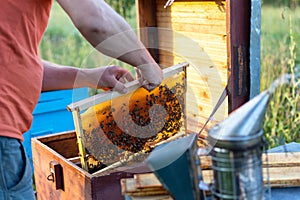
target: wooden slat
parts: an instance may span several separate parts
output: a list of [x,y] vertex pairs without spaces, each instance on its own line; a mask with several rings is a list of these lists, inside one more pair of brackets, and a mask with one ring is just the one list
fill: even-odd
[[[206,67],[210,68],[215,67],[219,70],[223,70],[225,71],[227,70],[227,66],[225,62],[216,60],[209,60],[211,59],[206,57],[201,60],[197,59],[196,58],[187,56],[188,57],[175,57],[175,55],[174,54],[170,54],[166,52],[164,52],[160,54],[161,60],[165,65],[165,66],[169,66],[171,65],[165,63],[169,62],[167,63],[179,63],[183,61],[188,62],[192,65],[196,65],[198,67]],[[219,75],[221,76],[216,77],[209,77],[212,78],[212,79],[220,77],[224,77],[226,78],[225,83],[227,79],[227,78],[226,74],[222,73],[222,71],[219,71]],[[197,76],[202,75],[198,73]],[[195,81],[192,79],[188,81]]]
[[[171,28],[175,31],[184,31],[188,30],[192,32],[199,32],[207,34],[211,33],[212,34],[220,34],[224,33],[225,24],[224,26],[224,24],[218,25],[220,24],[183,24],[178,22],[174,22],[168,21],[170,22],[164,22],[158,21],[157,25],[161,28]],[[160,39],[160,36],[159,37]]]
[[239,107],[249,100],[250,96],[250,62],[249,58],[250,40],[250,29],[251,7],[251,1],[247,0],[227,0],[228,4],[228,8],[227,10],[228,14],[227,19],[228,20],[227,24],[228,32],[230,32],[230,36],[228,37],[228,41],[230,56],[229,62],[230,76],[231,76],[229,86],[228,88],[229,92],[229,112],[231,112]]
[[172,11],[172,13],[168,12],[164,12],[167,10],[163,9],[158,9],[156,15],[159,18],[167,18],[171,17],[175,19],[183,17],[185,18],[196,19],[203,18],[201,19],[214,20],[224,20],[224,13],[222,12],[214,12],[214,14],[213,14],[206,12],[199,12],[193,11],[195,12],[179,11]]
[[134,176],[136,187],[137,188],[147,188],[151,187],[154,188],[160,188],[162,187],[161,184],[157,178],[156,180],[152,178],[147,174],[139,174],[141,175],[136,175]]
[[50,135],[39,136],[35,138],[37,138],[37,139],[44,143],[55,142],[63,140],[66,140],[76,138],[76,135],[75,131],[65,131],[67,132],[63,132],[51,134],[51,138],[50,136],[49,138]]
[[[146,178],[152,182],[153,182],[153,187],[150,182],[149,185],[148,183],[149,187],[137,187],[137,185],[136,178],[123,179],[122,178],[120,183],[121,185],[121,190],[123,195],[126,194],[130,194],[130,196],[147,196],[160,195],[164,195],[168,194],[168,193],[156,178],[153,178],[152,173],[149,177],[147,174],[143,174],[144,179],[147,175],[148,177]],[[157,185],[158,182],[158,187]]]
[[[181,0],[173,2],[172,6],[164,9],[165,0],[156,0],[156,16],[158,28],[167,28],[158,31],[159,43],[159,49],[160,65],[165,66],[172,65],[184,61],[190,63],[191,67],[187,71],[187,84],[189,88],[187,92],[187,117],[196,119],[199,123],[190,123],[189,129],[197,132],[202,128],[198,126],[205,122],[226,85],[227,81],[228,68],[226,20],[225,1],[220,2],[224,5],[222,6],[215,1],[185,1]],[[216,121],[221,121],[227,117],[228,109],[227,100],[215,115]],[[200,68],[200,72],[192,68],[194,67]]]
[[[202,1],[196,1],[190,0],[192,1],[181,0],[177,0],[173,2],[172,6],[167,8],[173,11],[178,11],[178,10],[186,12],[196,12],[194,11],[203,12],[209,12],[212,10],[217,10],[222,11],[224,10],[225,2],[226,1],[218,1],[221,3],[217,5],[217,1],[208,0]],[[165,0],[157,0],[157,8],[163,10],[164,8]],[[223,6],[221,4],[222,2]]]
[[[136,10],[137,22],[138,34],[140,39],[146,47],[157,47],[158,38],[157,37],[157,33],[155,29],[148,29],[148,27],[155,27],[157,26],[156,19],[156,0],[136,0]],[[158,49],[156,48],[148,48],[149,51],[152,56],[156,61],[157,62],[159,62]]]
[[56,151],[59,150],[60,150],[61,154],[62,155],[66,158],[70,158],[73,157],[78,156],[78,152],[79,152],[77,144],[77,140],[75,131],[66,131],[68,132],[63,132],[55,134],[48,135],[42,136],[36,138],[38,139],[48,146],[50,148]]
[[141,197],[131,196],[131,200],[173,200],[173,198],[171,196],[167,195],[155,195],[153,196],[149,196],[143,197],[145,196]]
[[[263,172],[264,184],[266,187],[270,184],[271,187],[289,187],[300,186],[300,152],[295,153],[277,153],[263,154],[262,159],[264,163]],[[123,179],[122,182],[123,194],[127,194],[135,196],[144,196],[146,197],[153,194],[166,192],[162,185],[153,173],[148,173],[144,174],[137,174],[131,179]],[[201,156],[201,165],[203,176],[204,181],[209,184],[213,183],[213,171],[209,169],[211,165],[211,158],[207,156]],[[268,167],[266,163],[268,159]],[[150,190],[152,193],[148,193]]]
[[[269,173],[270,175],[268,180],[268,174],[266,169],[263,170],[264,176],[264,184],[266,188],[270,185],[271,188],[280,187],[293,187],[300,186],[300,176],[299,178],[300,171],[300,167],[291,167],[289,168],[283,168],[285,169],[277,168],[270,168]],[[163,187],[158,187],[156,183],[158,180],[154,174],[150,173],[148,174],[143,174],[143,177],[147,176],[147,180],[152,180],[155,184],[153,187],[148,184],[146,189],[136,188],[136,183],[135,179],[122,179],[122,188],[124,188],[123,193],[131,196],[140,196],[149,197],[153,195],[162,194],[169,194]],[[213,170],[203,170],[203,177],[204,181],[208,184],[213,184]],[[129,191],[129,186],[131,187]],[[159,185],[162,186],[162,184]],[[138,176],[140,175],[135,175]]]
[[[295,167],[300,166],[300,152],[290,152],[286,153],[267,153],[269,154],[264,153],[262,156],[262,159],[264,166],[265,167],[269,166],[270,168],[281,167]],[[200,157],[201,163],[201,168],[204,169],[209,169],[209,165],[210,167],[212,165],[210,156],[202,156]]]
[[[76,111],[77,109],[80,111],[84,111],[89,108],[94,106],[94,105],[109,101],[114,98],[116,98],[121,96],[124,95],[116,91],[111,90],[103,93],[101,93],[79,101],[74,103],[72,103],[67,106],[70,111]],[[176,65],[163,69],[163,77],[166,78],[174,75],[180,71],[184,71],[184,70],[189,64],[185,62],[183,62]],[[141,86],[138,80],[133,80],[135,81],[128,82],[124,84],[128,91],[128,93],[132,92],[139,88]],[[77,119],[76,116],[75,119]]]

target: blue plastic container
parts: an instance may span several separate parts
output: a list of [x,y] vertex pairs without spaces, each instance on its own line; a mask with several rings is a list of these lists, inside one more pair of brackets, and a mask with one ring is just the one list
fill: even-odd
[[74,125],[73,120],[72,113],[65,108],[71,103],[75,102],[88,97],[88,88],[78,88],[80,89],[62,90],[52,91],[46,92],[42,92],[37,105],[33,113],[33,119],[32,124],[30,130],[23,134],[24,140],[23,144],[26,152],[31,162],[33,168],[32,157],[31,138],[35,137],[40,136],[72,130],[74,130]]

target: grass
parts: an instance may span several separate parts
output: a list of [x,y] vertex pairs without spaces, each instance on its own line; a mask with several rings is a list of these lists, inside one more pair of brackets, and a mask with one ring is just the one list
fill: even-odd
[[[294,11],[291,11],[287,8],[263,7],[262,16],[261,39],[261,89],[264,90],[268,88],[274,80],[285,73],[294,75],[299,67],[300,55],[300,19],[299,8]],[[273,147],[292,142],[300,142],[300,102],[299,91],[300,81],[298,80],[293,80],[292,84],[279,86],[272,97],[266,114],[265,121],[263,126],[265,134],[269,147]]]
[[[261,90],[267,89],[274,80],[284,73],[295,73],[295,69],[300,65],[300,10],[298,7],[295,12],[283,7],[273,7],[263,6],[262,11],[261,42]],[[133,69],[115,60],[112,61],[103,55],[99,56],[77,31],[67,16],[55,1],[52,11],[48,27],[40,47],[40,53],[43,58],[57,63],[79,67],[93,67],[101,65],[112,64],[123,65],[131,70]],[[264,129],[269,146],[272,147],[293,141],[300,142],[300,121],[299,82],[295,82],[290,86],[283,86],[277,89],[276,93],[272,97],[270,104],[268,108],[264,124]],[[135,14],[133,18],[127,20],[135,29]]]

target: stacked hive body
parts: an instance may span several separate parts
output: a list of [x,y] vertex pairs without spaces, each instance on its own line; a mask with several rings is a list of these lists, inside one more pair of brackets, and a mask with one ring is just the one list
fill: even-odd
[[[209,116],[217,102],[228,82],[228,98],[214,116],[217,122],[224,120],[230,112],[236,109],[260,92],[259,84],[260,74],[260,1],[238,0],[177,0],[173,1],[161,0],[136,0],[137,12],[137,24],[139,36],[152,55],[161,66],[165,67],[173,65],[179,62],[188,62],[190,66],[187,71],[187,129],[197,132],[201,129],[203,124]],[[172,3],[165,7],[167,2]]]
[[[157,48],[156,54],[158,61],[162,67],[171,66],[180,62],[187,62],[191,65],[187,70],[187,115],[188,129],[196,131],[199,131],[212,110],[227,83],[228,66],[227,59],[227,43],[226,22],[225,1],[191,1],[175,0],[171,6],[164,8],[166,1],[162,0],[151,1],[153,5],[151,9],[153,10],[151,15],[146,16],[144,4],[152,4],[148,1],[138,0],[137,2],[140,9],[138,23],[141,29],[140,32],[141,39],[151,48]],[[227,117],[228,110],[226,101],[216,114],[215,117],[218,122]],[[154,41],[151,37],[154,31],[157,35]],[[152,24],[148,24],[151,18],[155,19]],[[151,26],[156,26],[156,30]],[[152,27],[147,29],[142,27]]]

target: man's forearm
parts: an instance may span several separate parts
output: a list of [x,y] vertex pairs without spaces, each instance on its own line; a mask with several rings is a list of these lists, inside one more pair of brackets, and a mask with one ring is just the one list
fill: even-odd
[[106,88],[113,89],[120,92],[125,93],[127,89],[125,87],[124,83],[129,81],[133,81],[134,77],[125,69],[118,66],[106,66],[93,68],[89,69],[85,68],[78,68],[67,66],[60,66],[53,63],[47,61],[43,61],[44,73],[42,91],[57,90],[77,88],[83,87],[87,87],[100,89]]
[[70,89],[76,87],[81,87],[77,84],[76,86],[74,83],[79,69],[75,68],[66,66],[60,66],[53,63],[47,61],[43,61],[44,73],[43,80],[42,91],[57,90],[66,89]]
[[116,58],[133,66],[137,67],[151,63],[156,63],[147,50],[137,37],[137,36],[128,23],[106,3],[102,0],[91,0],[87,1],[75,0],[57,0],[60,4],[70,16],[74,24],[86,39],[98,50],[106,55]]
[[103,0],[57,0],[70,17],[74,24],[81,33],[89,42],[92,45],[99,51],[108,56],[118,59],[140,69],[140,75],[139,80],[141,84],[150,90],[162,82],[163,75],[161,69],[144,46],[128,23]]

